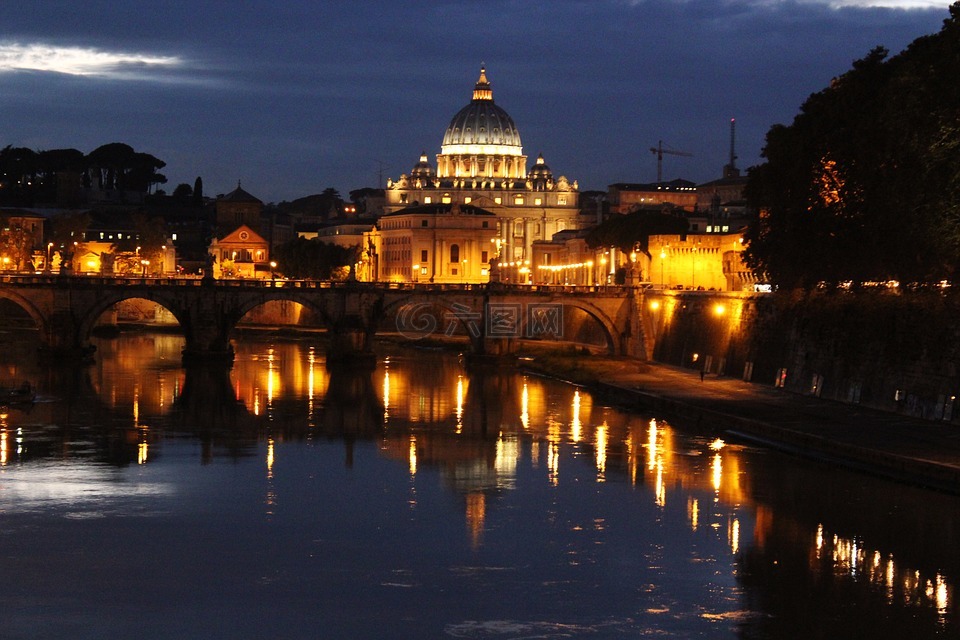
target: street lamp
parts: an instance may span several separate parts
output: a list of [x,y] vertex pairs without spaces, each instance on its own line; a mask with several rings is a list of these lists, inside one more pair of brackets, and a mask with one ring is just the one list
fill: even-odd
[[53,246],[53,242],[48,242],[46,250],[46,260],[44,264],[44,271],[48,273],[50,272],[51,250]]
[[275,281],[276,275],[275,271],[277,266],[277,265],[276,261],[270,261],[269,265],[271,269],[271,281]]

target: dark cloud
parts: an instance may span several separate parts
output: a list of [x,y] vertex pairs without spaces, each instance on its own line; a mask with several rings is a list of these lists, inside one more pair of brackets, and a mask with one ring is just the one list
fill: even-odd
[[75,147],[86,152],[106,142],[121,140],[164,159],[172,185],[202,176],[210,193],[231,189],[238,179],[265,200],[291,199],[333,186],[345,192],[409,170],[422,151],[435,155],[450,117],[469,100],[481,61],[486,62],[497,102],[517,121],[528,157],[542,151],[554,170],[580,182],[581,188],[602,188],[614,181],[655,179],[656,164],[648,149],[659,141],[696,155],[664,159],[664,175],[702,181],[716,177],[727,158],[729,117],[737,117],[739,166],[757,163],[765,132],[775,123],[791,121],[800,103],[878,44],[897,52],[917,36],[936,31],[947,12],[938,10],[834,9],[822,4],[706,1],[672,2],[579,1],[531,2],[294,2],[199,3],[178,1],[110,3],[95,0],[82,3],[36,1],[6,15],[0,27],[0,41],[39,42],[182,58],[181,67],[160,72],[142,65],[143,79],[80,78],[51,73],[21,72],[0,74],[0,143],[42,148]]

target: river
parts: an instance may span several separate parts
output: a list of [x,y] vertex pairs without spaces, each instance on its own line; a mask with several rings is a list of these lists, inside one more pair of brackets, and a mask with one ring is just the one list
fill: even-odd
[[0,635],[4,638],[624,638],[895,638],[958,637],[956,588],[960,567],[960,499],[732,442],[705,426],[694,429],[661,416],[626,412],[575,386],[533,375],[469,371],[456,355],[381,343],[377,369],[367,374],[328,373],[316,341],[263,334],[238,340],[233,369],[182,369],[181,337],[139,332],[97,341],[96,363],[84,368],[44,365],[33,359],[31,337],[14,332],[0,334],[0,382],[30,381],[39,391],[34,405],[6,407],[0,417]]

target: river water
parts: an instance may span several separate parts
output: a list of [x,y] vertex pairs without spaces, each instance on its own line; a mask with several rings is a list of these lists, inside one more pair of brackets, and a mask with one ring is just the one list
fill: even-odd
[[584,389],[531,375],[470,372],[452,355],[380,344],[380,362],[373,374],[329,374],[314,341],[264,336],[241,339],[232,370],[183,370],[180,337],[146,333],[99,340],[96,363],[82,370],[36,364],[28,337],[0,334],[2,382],[29,380],[40,392],[33,407],[6,407],[0,417],[0,638],[629,638],[895,638],[958,637],[956,580],[960,572],[960,499],[729,442],[705,424],[696,430],[663,416],[621,410]]

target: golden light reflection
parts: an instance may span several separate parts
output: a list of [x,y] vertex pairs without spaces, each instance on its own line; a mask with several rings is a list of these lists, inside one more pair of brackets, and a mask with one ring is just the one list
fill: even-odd
[[548,479],[551,486],[557,486],[559,477],[558,473],[559,469],[560,449],[558,443],[552,441],[548,443],[547,461],[548,473]]
[[656,467],[656,463],[658,454],[658,428],[656,419],[651,419],[649,423],[647,450],[647,468],[652,471]]
[[688,514],[690,521],[692,531],[697,531],[699,524],[699,500],[691,496],[688,499]]
[[473,492],[466,495],[466,515],[467,525],[470,535],[472,548],[475,549],[480,545],[485,524],[485,495],[481,492]]
[[719,493],[722,481],[722,461],[720,453],[716,453],[713,458],[712,467],[712,482],[714,490]]
[[953,598],[953,587],[939,571],[931,576],[915,569],[901,566],[892,554],[885,554],[878,549],[871,549],[855,538],[846,538],[838,535],[826,536],[821,525],[817,532],[817,559],[821,558],[820,549],[824,549],[824,555],[831,564],[834,574],[868,582],[883,589],[888,604],[900,603],[907,605],[929,606],[937,610],[941,623],[945,623]]
[[139,415],[140,411],[139,406],[139,386],[135,384],[134,388],[133,403],[133,421],[135,428],[139,423]]
[[740,532],[740,520],[735,518],[731,525],[731,529],[729,534],[731,551],[733,554],[737,554],[739,550]]
[[138,448],[137,463],[141,465],[147,463],[149,451],[148,436],[148,430],[146,427],[142,427],[139,431],[139,439]]
[[389,369],[385,367],[382,389],[382,398],[384,409],[384,424],[386,424],[389,418],[390,396],[390,373]]
[[597,482],[605,482],[606,463],[607,455],[608,426],[606,420],[604,423],[596,428],[596,454]]
[[266,462],[267,472],[267,478],[272,480],[273,476],[273,470],[275,459],[274,441],[273,438],[268,438],[267,449]]
[[463,426],[464,396],[464,383],[462,374],[458,374],[456,393],[456,433],[458,434],[462,433]]
[[665,486],[662,460],[658,457],[656,464],[655,496],[655,504],[660,507],[665,507]]
[[409,471],[410,475],[415,475],[417,472],[417,449],[416,436],[411,435],[409,442],[408,457]]
[[575,389],[572,406],[571,439],[573,443],[579,443],[582,437],[582,427],[580,415],[581,399],[579,389]]
[[267,400],[268,406],[272,404],[275,397],[279,391],[279,376],[278,372],[275,351],[271,347],[268,351],[267,361],[268,365],[267,378]]
[[0,466],[5,466],[8,461],[8,453],[9,449],[8,434],[6,427],[0,433]]
[[529,428],[529,391],[526,379],[525,378],[522,389],[521,406],[521,422],[522,426],[525,430]]

